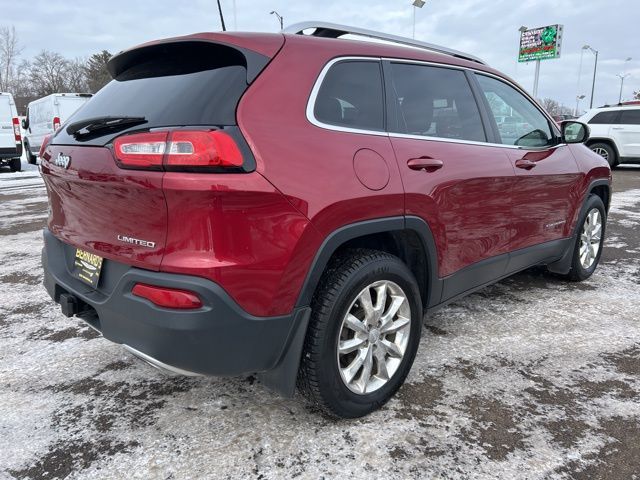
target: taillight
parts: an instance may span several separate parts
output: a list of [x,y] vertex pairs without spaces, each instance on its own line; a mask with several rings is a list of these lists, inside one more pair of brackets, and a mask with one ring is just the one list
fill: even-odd
[[60,128],[61,124],[61,122],[60,117],[57,116],[53,118],[53,130],[56,131]]
[[152,132],[126,135],[116,138],[114,142],[114,148],[117,159],[123,167],[159,169],[163,166],[166,170],[195,169],[205,169],[214,167],[241,167],[243,163],[243,156],[233,138],[228,134],[222,131],[177,130],[169,132]]
[[48,145],[51,140],[52,136],[50,133],[43,138],[43,141],[40,148],[38,156],[41,158],[44,158],[44,156],[46,149]]
[[21,136],[19,119],[14,117],[12,121],[13,125],[15,141],[17,144],[21,143]]
[[141,168],[156,167],[162,166],[168,136],[168,132],[152,132],[148,133],[135,134],[118,137],[114,142],[114,146],[117,158],[125,166]]
[[194,309],[201,308],[203,304],[198,295],[193,292],[182,290],[137,283],[132,289],[132,293],[137,296],[144,298],[159,306],[164,308],[181,309]]

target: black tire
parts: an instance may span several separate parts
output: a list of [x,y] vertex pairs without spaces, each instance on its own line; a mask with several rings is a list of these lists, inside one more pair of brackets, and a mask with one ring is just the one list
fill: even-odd
[[14,158],[9,161],[9,165],[11,172],[17,172],[21,171],[21,159],[19,158]]
[[37,163],[37,158],[36,156],[32,154],[29,143],[25,141],[24,146],[26,153],[28,163],[34,165]]
[[[298,389],[313,405],[330,416],[345,418],[361,417],[381,407],[394,395],[404,381],[413,363],[419,344],[423,312],[419,288],[411,271],[399,258],[383,252],[365,249],[354,249],[334,258],[328,266],[320,282],[312,303],[312,313],[305,341],[298,377]],[[342,321],[357,297],[367,286],[382,280],[392,282],[401,288],[408,302],[411,316],[408,339],[404,355],[397,368],[384,385],[369,393],[355,393],[347,387],[340,374],[337,351]]]
[[[598,143],[589,144],[589,148],[596,153],[597,153],[607,160],[611,168],[615,168],[619,164],[619,160],[616,152],[614,148],[610,144],[598,142]],[[606,157],[601,153],[602,152],[606,152]]]
[[[605,236],[606,224],[606,213],[604,204],[599,196],[591,194],[587,200],[581,216],[579,217],[577,227],[577,236],[573,251],[571,269],[568,274],[561,276],[565,279],[576,282],[585,280],[593,274],[599,262],[602,253],[602,249]],[[599,249],[594,261],[592,265],[588,268],[584,268],[580,259],[580,248],[582,235],[586,218],[593,209],[597,209],[600,213],[602,221],[602,226],[600,234]]]

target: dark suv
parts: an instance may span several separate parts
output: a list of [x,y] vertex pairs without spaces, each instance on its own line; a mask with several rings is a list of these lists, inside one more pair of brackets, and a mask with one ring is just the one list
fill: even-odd
[[[42,170],[51,206],[43,253],[46,289],[67,316],[78,315],[110,339],[157,367],[185,374],[232,375],[256,372],[265,384],[288,396],[297,387],[328,413],[345,417],[361,416],[383,405],[403,383],[417,352],[423,315],[488,284],[537,264],[575,281],[590,277],[599,261],[610,197],[610,168],[604,160],[583,145],[588,127],[571,121],[559,127],[518,85],[474,57],[437,46],[333,24],[301,24],[282,34],[206,33],[152,42],[115,55],[108,64],[113,79],[50,139],[43,152]],[[502,134],[495,117],[517,116],[519,129]],[[339,39],[345,32],[386,39],[388,44]]]

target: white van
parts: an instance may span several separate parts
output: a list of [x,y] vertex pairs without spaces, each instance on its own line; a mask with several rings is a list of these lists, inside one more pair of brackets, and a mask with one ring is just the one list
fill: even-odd
[[19,122],[15,103],[11,94],[0,92],[0,166],[8,165],[12,171],[20,171],[21,167],[22,143]]
[[45,136],[54,133],[65,121],[91,98],[92,94],[74,93],[57,93],[30,102],[27,107],[27,115],[22,125],[26,132],[24,141],[28,162],[35,165],[40,148]]

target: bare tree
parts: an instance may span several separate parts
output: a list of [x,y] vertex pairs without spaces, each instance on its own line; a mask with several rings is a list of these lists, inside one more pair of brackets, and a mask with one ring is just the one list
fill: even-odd
[[640,100],[640,90],[638,91],[634,91],[633,98],[633,100]]
[[81,58],[77,58],[72,61],[69,61],[67,79],[67,85],[69,92],[85,93],[89,91],[89,87],[88,85],[85,64],[86,66],[86,61]]
[[14,96],[19,97],[30,97],[35,95],[30,77],[31,64],[28,60],[24,59],[17,65],[14,75],[12,88],[10,89]]
[[70,74],[70,62],[59,54],[51,51],[43,50],[34,58],[30,65],[29,74],[31,81],[33,93],[38,96],[45,96],[54,93],[63,92],[68,89]]
[[15,71],[15,67],[22,48],[19,44],[18,38],[14,26],[9,27],[3,26],[0,29],[0,91],[7,91],[13,86]]
[[544,98],[546,99],[539,100],[540,103],[547,112],[551,115],[569,115],[573,113],[573,109],[561,104],[557,101],[553,99],[549,98]]
[[544,109],[551,115],[557,115],[561,113],[560,110],[560,103],[550,98],[545,98],[541,100],[541,103]]

